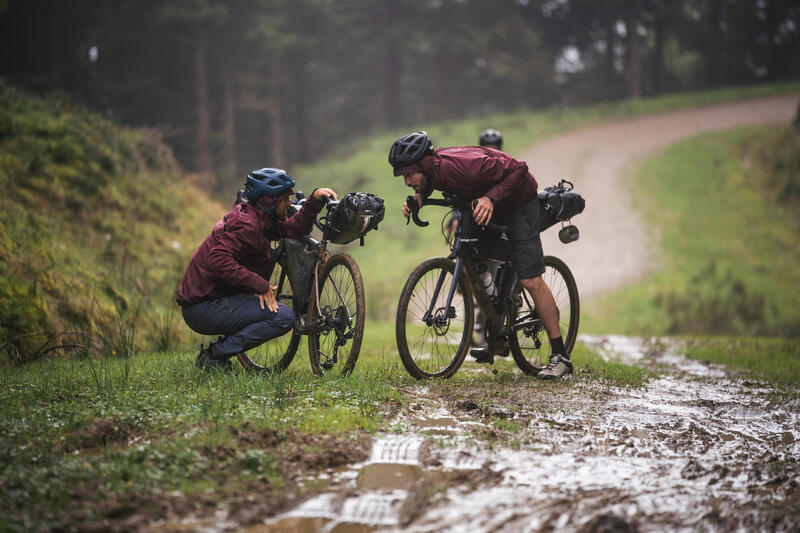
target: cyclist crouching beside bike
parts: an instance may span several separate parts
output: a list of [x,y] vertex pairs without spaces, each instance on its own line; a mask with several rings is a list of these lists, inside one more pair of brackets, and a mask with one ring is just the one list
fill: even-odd
[[181,307],[184,320],[193,331],[205,335],[225,335],[204,350],[202,345],[195,364],[202,369],[231,370],[230,357],[253,348],[290,330],[295,322],[292,308],[278,303],[266,276],[270,258],[270,241],[284,237],[297,238],[309,233],[317,215],[324,206],[327,198],[338,198],[333,190],[325,188],[316,189],[297,213],[286,218],[295,181],[282,169],[264,168],[250,173],[246,179],[244,193],[247,201],[237,205],[215,225],[211,233],[195,252],[179,285],[176,300]]
[[[414,190],[414,198],[419,204],[435,190],[451,193],[464,200],[477,200],[472,214],[478,224],[485,225],[492,221],[508,227],[507,231],[512,251],[512,266],[523,286],[530,294],[550,339],[552,353],[547,366],[536,376],[541,379],[556,379],[572,372],[573,368],[570,356],[565,350],[559,325],[557,308],[551,291],[541,276],[545,271],[541,241],[539,235],[539,206],[536,181],[525,163],[517,160],[505,153],[487,147],[469,146],[434,149],[426,132],[420,131],[403,136],[392,145],[389,154],[389,163],[393,166],[395,176],[402,176],[406,185]],[[480,362],[489,360],[493,355],[485,349],[474,349],[471,353]],[[410,209],[404,203],[402,212],[407,219],[410,215]]]

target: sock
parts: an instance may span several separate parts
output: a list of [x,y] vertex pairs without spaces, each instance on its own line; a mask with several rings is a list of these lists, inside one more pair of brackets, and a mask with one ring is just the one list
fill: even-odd
[[563,342],[563,338],[564,337],[560,336],[554,339],[550,339],[552,354],[560,354],[563,356],[567,357],[564,346]]

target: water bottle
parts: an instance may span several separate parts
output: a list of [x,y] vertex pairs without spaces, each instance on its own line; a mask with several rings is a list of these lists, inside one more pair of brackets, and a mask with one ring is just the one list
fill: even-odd
[[484,288],[488,296],[493,297],[497,296],[497,289],[494,282],[491,272],[487,269],[480,273],[480,278]]

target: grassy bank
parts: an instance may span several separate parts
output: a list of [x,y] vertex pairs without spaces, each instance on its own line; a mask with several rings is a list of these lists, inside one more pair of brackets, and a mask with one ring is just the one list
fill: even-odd
[[172,349],[188,335],[176,325],[174,291],[190,254],[222,210],[186,178],[167,147],[154,132],[129,130],[56,97],[41,99],[22,94],[0,82],[0,186],[3,190],[0,213],[0,364],[30,359],[47,354],[47,349],[63,344],[75,344],[109,353],[134,353],[139,349]]

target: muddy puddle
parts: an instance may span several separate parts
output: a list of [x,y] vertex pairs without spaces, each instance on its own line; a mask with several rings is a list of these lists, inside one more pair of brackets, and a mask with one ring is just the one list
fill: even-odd
[[[286,513],[245,529],[248,533],[273,532],[454,531],[720,531],[743,530],[796,531],[800,528],[800,402],[782,399],[762,384],[729,377],[721,367],[684,358],[676,349],[651,340],[613,336],[581,337],[582,342],[596,349],[605,358],[658,368],[659,375],[642,388],[613,388],[577,378],[556,392],[546,387],[532,388],[530,397],[500,399],[495,409],[477,409],[473,402],[437,396],[422,384],[415,392],[419,400],[392,425],[398,432],[377,435],[368,461],[323,475],[334,480],[335,491],[312,498]],[[502,432],[490,444],[474,435],[493,431],[492,418],[506,418],[516,424],[515,432]],[[464,397],[485,392],[464,390]]]

